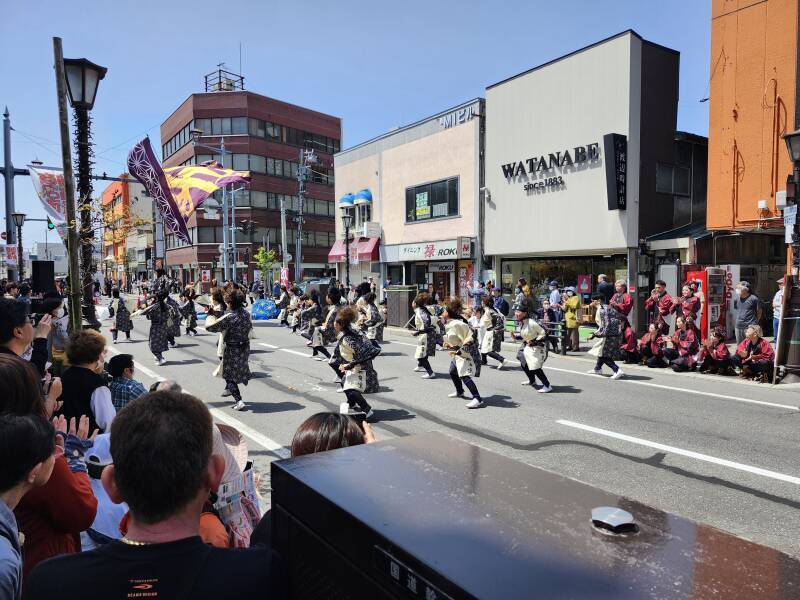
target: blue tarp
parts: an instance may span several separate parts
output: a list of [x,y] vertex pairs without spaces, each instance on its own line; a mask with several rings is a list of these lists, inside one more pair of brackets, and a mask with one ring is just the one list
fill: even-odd
[[251,318],[254,320],[266,320],[276,318],[280,312],[273,300],[267,299],[259,299],[254,302],[251,311]]

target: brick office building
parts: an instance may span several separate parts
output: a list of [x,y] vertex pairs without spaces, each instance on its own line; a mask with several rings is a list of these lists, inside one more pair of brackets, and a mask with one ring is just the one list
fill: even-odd
[[[218,71],[206,78],[206,93],[191,94],[161,125],[162,161],[165,167],[216,160],[228,168],[250,171],[252,178],[250,187],[235,193],[235,222],[246,231],[237,231],[238,277],[252,283],[255,266],[253,256],[264,240],[280,255],[281,237],[280,206],[283,198],[287,211],[287,246],[289,254],[295,255],[296,225],[293,218],[298,208],[297,168],[301,148],[314,149],[319,159],[305,188],[302,265],[304,277],[322,276],[333,271],[327,261],[328,250],[335,241],[335,219],[333,153],[340,151],[341,119],[244,90],[242,77]],[[188,226],[192,244],[184,245],[172,235],[166,235],[166,268],[186,283],[201,279],[201,270],[211,270],[218,280],[223,278],[219,247],[222,242],[222,221],[220,212],[212,219],[202,207],[189,219]],[[218,149],[223,138],[226,152],[224,156],[199,146],[192,146],[191,129],[202,130],[201,144]],[[291,275],[297,258],[293,256],[289,266]]]

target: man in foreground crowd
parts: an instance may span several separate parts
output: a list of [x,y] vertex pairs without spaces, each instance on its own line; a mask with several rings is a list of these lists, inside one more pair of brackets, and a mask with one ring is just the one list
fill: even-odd
[[158,391],[146,394],[124,408],[113,421],[111,428],[111,454],[114,462],[103,470],[102,483],[112,501],[127,501],[130,511],[130,522],[125,537],[92,551],[48,560],[34,569],[27,584],[26,598],[31,600],[148,597],[169,599],[282,598],[272,552],[265,547],[232,550],[215,548],[204,544],[198,534],[200,515],[210,491],[218,488],[225,468],[224,459],[212,453],[212,421],[209,411],[201,401],[189,395]]

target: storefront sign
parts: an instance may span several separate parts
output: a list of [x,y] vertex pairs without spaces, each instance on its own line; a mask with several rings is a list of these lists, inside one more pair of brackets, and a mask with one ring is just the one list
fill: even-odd
[[600,159],[599,143],[595,142],[582,146],[551,153],[501,165],[502,173],[509,183],[515,180],[524,183],[523,189],[528,192],[539,191],[549,188],[556,190],[563,189],[565,182],[562,175],[554,175],[554,169],[558,169],[563,173],[564,168]]
[[399,257],[400,261],[427,261],[445,259],[456,259],[458,252],[457,240],[447,240],[414,244],[404,244],[400,246]]
[[472,262],[464,261],[459,261],[458,266],[458,277],[459,295],[465,303],[469,302],[469,296],[468,292],[473,286],[474,265]]
[[280,275],[280,281],[281,285],[286,286],[290,285],[289,284],[289,269],[287,268],[281,268]]
[[620,134],[606,134],[603,139],[605,156],[609,158],[605,161],[608,210],[626,210],[627,148],[627,140],[625,136]]
[[467,237],[457,237],[458,249],[458,259],[470,258],[472,253],[471,250],[471,238]]
[[455,262],[433,262],[428,265],[428,271],[431,273],[439,272],[437,273],[447,273],[455,271]]
[[797,215],[797,205],[788,205],[783,210],[783,215],[785,230],[785,243],[790,244],[792,243],[792,234],[793,236]]
[[462,108],[452,112],[440,118],[439,122],[442,129],[447,129],[471,120],[475,115],[475,109],[473,105],[468,107]]

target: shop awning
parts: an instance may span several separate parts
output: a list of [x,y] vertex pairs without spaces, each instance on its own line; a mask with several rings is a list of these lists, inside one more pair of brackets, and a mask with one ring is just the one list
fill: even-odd
[[379,261],[379,250],[378,248],[380,240],[379,236],[361,239],[358,243],[358,261],[366,261],[375,262]]
[[332,247],[329,252],[328,257],[328,263],[336,263],[345,262],[346,250],[345,241],[341,239],[337,239]]

